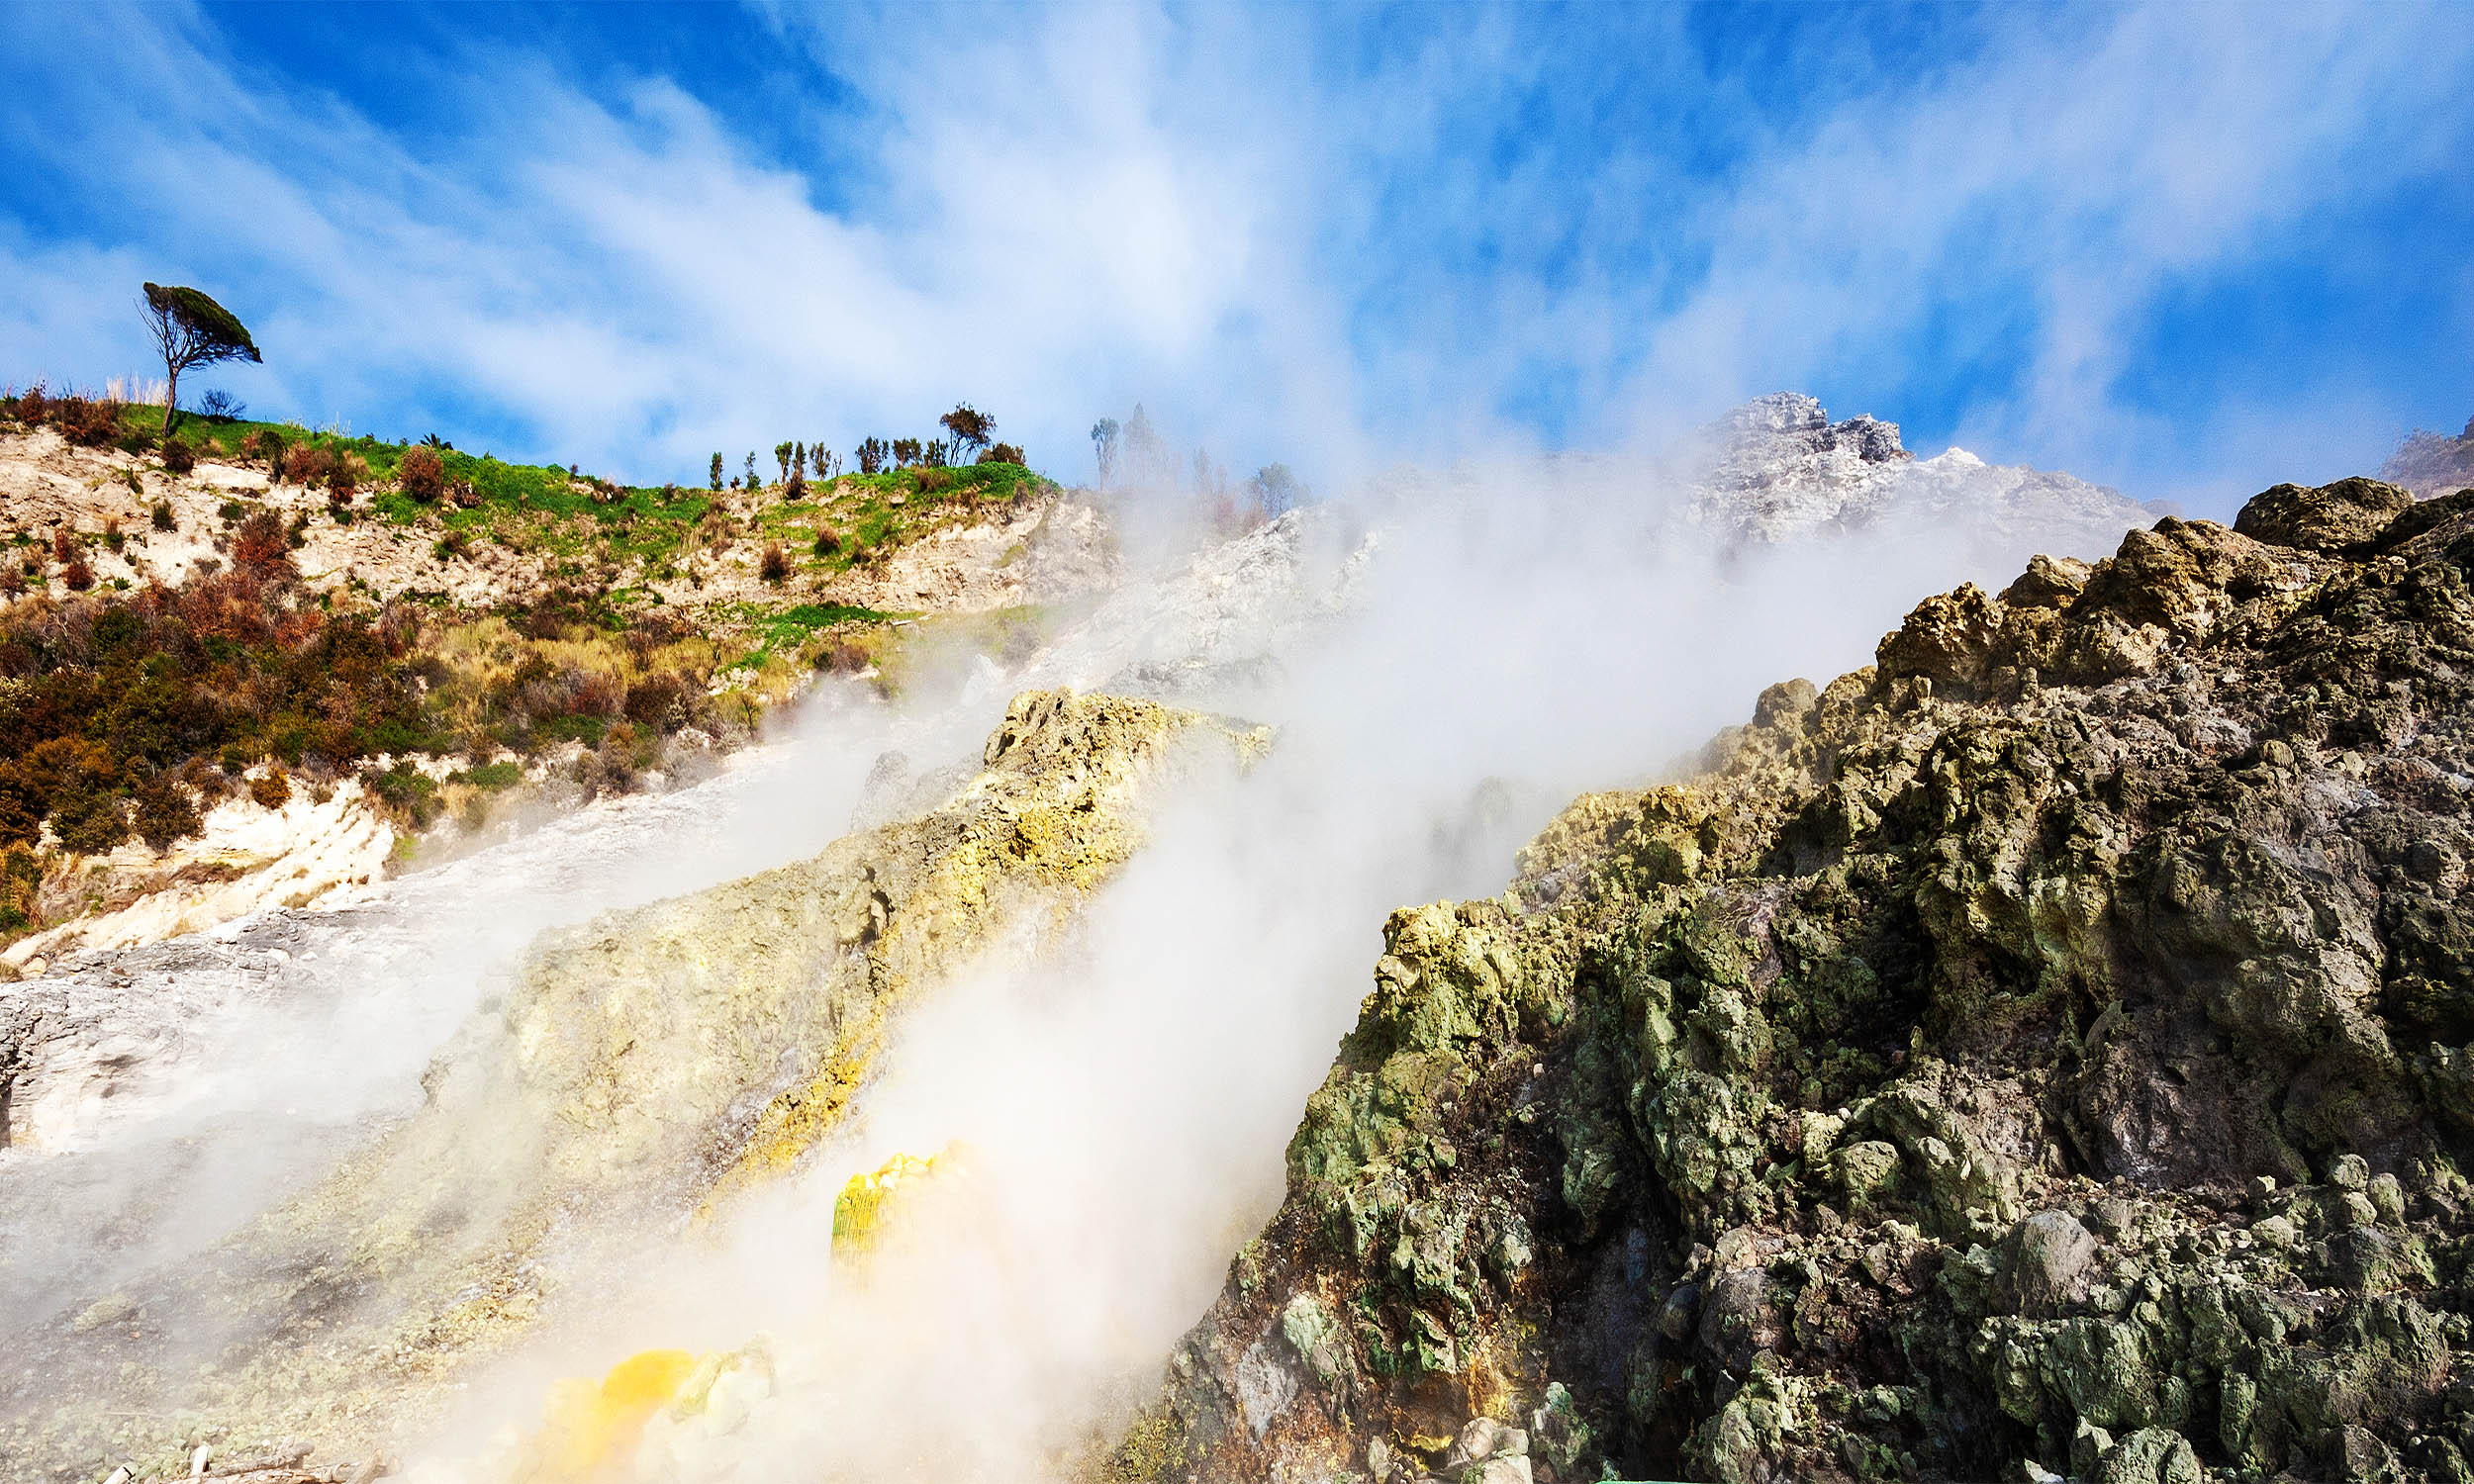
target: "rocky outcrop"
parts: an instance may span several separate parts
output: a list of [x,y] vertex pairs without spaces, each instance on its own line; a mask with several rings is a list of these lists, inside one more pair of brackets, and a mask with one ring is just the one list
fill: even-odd
[[[195,1259],[107,1295],[61,1295],[53,1322],[15,1341],[21,1362],[4,1381],[0,1453],[31,1474],[58,1465],[99,1478],[115,1459],[147,1459],[159,1473],[187,1438],[246,1452],[317,1438],[322,1456],[363,1457],[442,1395],[462,1366],[494,1352],[566,1305],[591,1304],[642,1233],[697,1217],[794,1162],[834,1130],[855,1093],[873,1076],[901,1009],[946,975],[991,954],[1028,951],[1139,846],[1143,799],[1164,772],[1200,758],[1247,761],[1268,745],[1268,734],[1146,701],[1058,691],[1019,696],[985,745],[980,773],[928,813],[847,837],[811,860],[551,934],[429,1067],[422,1110],[342,1161],[334,1174]],[[169,1331],[164,1317],[214,1315],[212,1337]]]
[[2060,474],[1989,464],[1960,448],[1921,461],[1903,447],[1898,424],[1861,416],[1833,423],[1818,400],[1782,392],[1758,399],[1703,429],[1687,465],[1690,521],[1729,540],[1770,543],[1810,534],[1913,526],[1947,536],[1954,526],[1995,545],[2008,536],[2030,536],[2062,550],[2103,550],[2127,529],[2152,516],[2115,491]]
[[2474,485],[2474,419],[2470,417],[2464,430],[2455,437],[2422,429],[2409,434],[2381,469],[2379,479],[2404,487],[2426,499]]
[[2355,482],[2261,496],[2235,529],[2167,517],[2095,564],[2040,559],[1998,597],[1968,586],[1922,603],[1865,669],[1827,686],[1775,686],[1688,784],[1580,798],[1532,843],[1502,897],[1395,912],[1360,1019],[1287,1149],[1287,1197],[1173,1359],[1165,1388],[1093,1471],[1119,1480],[2036,1479],[2474,1478],[2474,916],[2463,888],[2474,840],[2474,494],[2399,509],[2392,491]]

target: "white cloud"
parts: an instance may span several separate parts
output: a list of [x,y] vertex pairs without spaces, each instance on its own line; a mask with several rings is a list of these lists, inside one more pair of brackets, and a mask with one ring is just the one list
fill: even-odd
[[[2303,367],[2266,393],[2279,417],[2199,403],[2158,417],[2117,390],[2160,294],[2245,265],[2312,213],[2365,213],[2403,184],[2443,180],[2466,137],[2446,98],[2474,48],[2474,28],[2439,11],[2085,13],[1996,20],[1965,55],[1905,76],[1852,53],[1786,63],[1856,71],[1816,119],[1753,101],[1760,77],[1715,69],[1669,17],[1580,50],[1502,11],[1435,12],[1412,38],[1378,17],[1095,6],[1016,13],[954,9],[768,13],[823,101],[780,137],[821,140],[806,158],[744,139],[646,51],[640,75],[587,88],[542,56],[472,54],[435,73],[448,126],[395,134],[329,96],[267,87],[192,12],[48,12],[1,57],[14,70],[84,51],[127,57],[119,86],[43,75],[28,107],[78,121],[51,162],[126,161],[127,220],[72,230],[24,201],[0,261],[33,289],[0,309],[19,373],[95,379],[137,362],[119,280],[181,273],[250,304],[273,353],[252,400],[312,417],[461,428],[646,480],[694,471],[708,450],[923,428],[950,399],[971,398],[1060,473],[1084,470],[1083,427],[1137,401],[1238,466],[1282,455],[1331,482],[1400,452],[1438,458],[1559,433],[1585,444],[1665,430],[1760,390],[1798,385],[1912,422],[1901,393],[1937,374],[1931,326],[2000,294],[2021,327],[2014,387],[1980,389],[1941,416],[1951,433],[1996,454],[2205,487],[2306,446],[2358,448],[2391,431],[2395,395],[2339,386],[2337,369]],[[1717,174],[1685,157],[1706,138],[1748,152]]]

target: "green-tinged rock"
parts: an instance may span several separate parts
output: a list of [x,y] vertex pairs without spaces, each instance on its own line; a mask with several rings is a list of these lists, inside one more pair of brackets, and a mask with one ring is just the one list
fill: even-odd
[[[1288,1198],[1261,1236],[1267,1281],[1220,1297],[1188,1352],[1241,1355],[1295,1292],[1330,1306],[1363,1383],[1332,1409],[1290,1408],[1261,1436],[1195,1450],[1198,1484],[1329,1475],[1373,1437],[1450,1438],[1470,1417],[1571,1417],[1570,1455],[1533,1446],[1539,1477],[2019,1479],[2066,1458],[2080,1481],[2456,1470],[2474,1441],[2474,1336],[2462,1297],[2474,1260],[2474,915],[2459,908],[2474,844],[2474,500],[2437,510],[2352,484],[2263,495],[2237,529],[2167,517],[2093,565],[2040,560],[1997,598],[1969,588],[1922,603],[1868,668],[1816,691],[1778,690],[1708,751],[1709,772],[1654,789],[1585,795],[1537,834],[1500,899],[1394,913],[1359,1019],[1290,1143]],[[1163,1399],[1199,1437],[1232,1380],[1205,1365]]]

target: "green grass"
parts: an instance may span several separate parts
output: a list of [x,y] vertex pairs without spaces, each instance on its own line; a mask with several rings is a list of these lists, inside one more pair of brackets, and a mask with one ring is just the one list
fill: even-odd
[[[656,601],[650,585],[678,577],[692,555],[719,534],[738,541],[780,542],[797,572],[826,579],[993,506],[1051,486],[1022,465],[995,463],[844,475],[807,485],[802,499],[785,500],[778,485],[764,487],[745,515],[728,510],[726,531],[707,523],[721,498],[705,488],[615,486],[558,466],[521,464],[443,447],[438,450],[450,488],[460,480],[480,498],[469,507],[446,497],[426,506],[389,487],[409,443],[256,419],[213,419],[184,412],[179,430],[205,457],[265,467],[240,455],[240,444],[252,433],[276,435],[289,448],[308,446],[358,456],[370,470],[368,493],[339,518],[372,518],[399,528],[436,527],[432,535],[459,537],[467,552],[484,541],[544,558],[552,581],[599,590],[606,605],[641,608]],[[798,649],[834,624],[882,624],[892,616],[857,607],[809,603],[781,606],[761,602],[730,604],[730,627],[743,625],[753,661]],[[127,444],[142,446],[160,432],[161,407],[129,404],[121,414]],[[814,541],[827,528],[837,536],[838,549],[818,555]],[[922,475],[951,481],[935,493],[921,492]],[[228,518],[246,509],[236,500]],[[729,504],[745,510],[740,493]]]
[[524,773],[521,764],[511,760],[503,760],[468,768],[454,775],[450,781],[485,790],[495,791],[516,786],[523,781]]
[[584,714],[564,714],[535,719],[531,729],[531,739],[535,746],[573,741],[592,746],[599,745],[611,724],[603,717]]
[[915,615],[884,612],[860,605],[807,603],[784,609],[769,609],[759,604],[738,604],[738,616],[752,630],[753,646],[729,664],[717,667],[724,671],[759,665],[773,655],[798,652],[823,631],[842,625],[876,626]]

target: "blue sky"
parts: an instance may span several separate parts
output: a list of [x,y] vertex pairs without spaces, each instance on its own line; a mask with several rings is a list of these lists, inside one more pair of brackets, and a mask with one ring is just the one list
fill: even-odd
[[1793,388],[1903,423],[1912,446],[2055,467],[2217,513],[2266,483],[2367,470],[2412,425],[2457,428],[2474,409],[2474,12],[2462,7],[79,7],[16,5],[0,40],[0,380],[92,384],[145,368],[132,298],[144,278],[206,287],[252,325],[267,363],[208,375],[258,412],[570,462],[638,480],[695,477],[710,452],[915,431],[967,397],[1060,476],[1088,474],[1090,422],[1141,403],[1179,438],[1240,468],[1283,457],[1334,486],[1390,460],[1644,444],[1763,391]]

